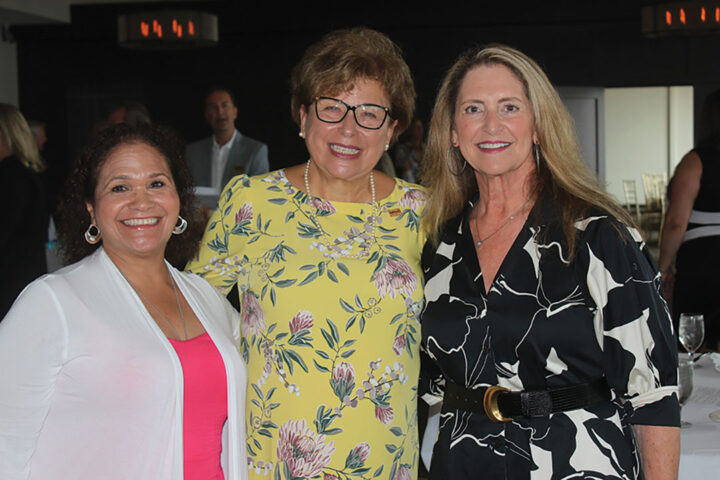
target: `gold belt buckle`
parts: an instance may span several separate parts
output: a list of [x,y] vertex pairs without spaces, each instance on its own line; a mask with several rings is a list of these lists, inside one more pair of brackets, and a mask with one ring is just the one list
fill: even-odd
[[491,386],[486,389],[483,400],[483,406],[486,414],[493,422],[504,423],[512,421],[512,418],[504,417],[498,405],[498,398],[500,393],[510,391],[509,389],[501,386]]

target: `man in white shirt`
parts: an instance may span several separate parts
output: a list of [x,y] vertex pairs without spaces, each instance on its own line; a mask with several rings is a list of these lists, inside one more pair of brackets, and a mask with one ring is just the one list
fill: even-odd
[[214,133],[208,138],[189,144],[186,150],[186,158],[197,187],[209,187],[219,192],[233,176],[244,173],[250,176],[261,174],[269,171],[268,150],[267,145],[243,135],[235,128],[234,123],[238,113],[233,96],[228,90],[219,88],[211,91],[205,101],[205,117]]

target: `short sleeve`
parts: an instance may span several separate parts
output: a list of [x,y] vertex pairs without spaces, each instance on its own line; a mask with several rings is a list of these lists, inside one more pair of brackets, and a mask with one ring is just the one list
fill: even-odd
[[0,478],[7,480],[25,479],[29,476],[31,458],[35,450],[38,437],[49,409],[56,379],[65,361],[67,341],[67,330],[62,308],[50,287],[41,278],[28,286],[20,295],[0,325]]
[[609,385],[630,410],[628,422],[632,424],[679,426],[679,407],[677,397],[677,358],[676,343],[668,307],[662,293],[660,276],[639,233],[634,229],[620,225],[604,217],[592,217],[576,225],[582,232],[576,265],[580,277],[584,279],[585,293],[594,312],[595,333],[603,352],[603,363]]
[[202,239],[200,249],[197,257],[188,263],[186,270],[201,276],[226,296],[236,283],[243,252],[242,243],[236,240],[252,220],[252,203],[245,199],[250,180],[245,174],[235,177],[228,182],[220,196],[218,206],[212,215]]

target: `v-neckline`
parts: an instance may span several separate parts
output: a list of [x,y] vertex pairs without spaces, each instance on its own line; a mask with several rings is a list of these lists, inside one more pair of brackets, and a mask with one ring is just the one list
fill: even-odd
[[476,283],[479,283],[483,297],[487,299],[489,293],[493,288],[497,282],[498,278],[504,275],[509,268],[508,263],[508,259],[515,255],[517,249],[522,247],[527,241],[529,237],[528,233],[528,222],[534,217],[534,213],[537,203],[532,207],[520,231],[513,241],[512,245],[505,255],[495,275],[490,284],[490,290],[486,289],[484,279],[484,274],[477,253],[470,226],[470,220],[469,215],[472,210],[474,203],[470,202],[465,210],[461,224],[463,257],[473,259],[471,270]]

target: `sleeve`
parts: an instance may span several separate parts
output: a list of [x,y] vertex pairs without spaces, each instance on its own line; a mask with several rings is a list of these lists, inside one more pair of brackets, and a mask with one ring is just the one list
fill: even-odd
[[[426,347],[426,339],[423,335],[423,340],[420,344],[420,353],[421,365],[419,378],[418,393],[423,400],[430,406],[434,405],[442,401],[444,395],[445,379],[441,370]],[[425,244],[421,254],[421,265],[424,275],[424,284],[427,282],[436,256],[436,250],[429,240]]]
[[23,291],[7,315],[0,324],[0,477],[4,480],[27,479],[30,472],[30,464],[44,421],[49,410],[55,382],[67,355],[67,329],[63,311],[55,295],[46,283],[41,280],[33,283]]
[[202,239],[198,256],[187,264],[186,270],[202,277],[226,296],[235,284],[242,267],[242,249],[244,242],[238,240],[242,240],[244,230],[252,220],[252,203],[245,200],[245,191],[249,188],[250,181],[247,175],[239,175],[228,182],[220,196],[218,206],[212,215]]
[[638,231],[618,224],[605,218],[596,217],[583,222],[584,234],[578,252],[579,275],[584,276],[586,293],[594,310],[595,333],[603,351],[603,366],[610,386],[624,403],[629,412],[628,423],[647,425],[680,426],[677,392],[677,355],[676,342],[668,307],[662,293],[661,278]]
[[262,144],[256,151],[248,164],[247,171],[248,176],[253,176],[269,172],[269,167],[268,148],[266,144]]

